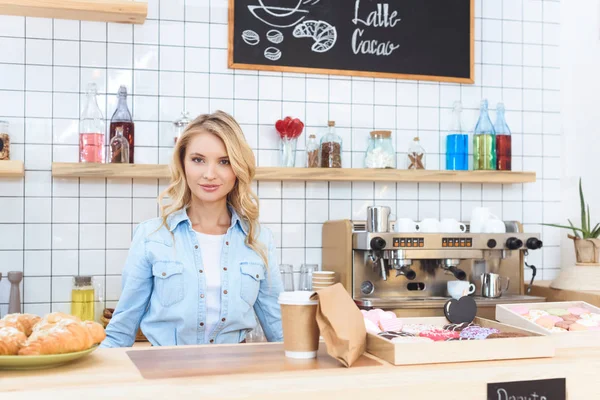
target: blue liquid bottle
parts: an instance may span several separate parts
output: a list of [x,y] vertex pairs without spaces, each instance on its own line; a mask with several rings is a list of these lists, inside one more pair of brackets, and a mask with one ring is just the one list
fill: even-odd
[[460,101],[456,101],[454,104],[453,113],[453,120],[446,141],[446,170],[468,170],[468,136],[462,129],[461,117],[462,105]]

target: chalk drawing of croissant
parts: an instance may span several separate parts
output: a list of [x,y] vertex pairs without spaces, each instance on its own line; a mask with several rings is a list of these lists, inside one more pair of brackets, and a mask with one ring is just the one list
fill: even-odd
[[335,45],[337,38],[337,31],[335,27],[324,21],[309,20],[301,23],[296,26],[293,31],[293,36],[297,38],[311,38],[315,41],[311,48],[313,52],[322,53],[329,51]]

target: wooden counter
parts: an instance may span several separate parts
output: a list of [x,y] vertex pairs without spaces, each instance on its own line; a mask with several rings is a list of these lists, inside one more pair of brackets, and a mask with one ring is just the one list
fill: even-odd
[[[99,349],[86,358],[56,369],[33,371],[0,371],[0,399],[56,398],[61,399],[131,399],[138,398],[169,399],[181,397],[203,399],[262,399],[266,400],[367,399],[401,398],[408,399],[486,399],[486,383],[532,379],[567,378],[568,399],[597,399],[600,388],[596,382],[600,372],[600,348],[560,349],[554,358],[429,365],[425,366],[395,367],[384,362],[379,366],[265,373],[255,372],[268,360],[256,359],[256,367],[245,374],[146,380],[142,377],[126,353],[128,351],[148,351],[147,347],[130,349]],[[278,346],[278,344],[261,343],[232,346]],[[230,344],[210,347],[231,347]]]

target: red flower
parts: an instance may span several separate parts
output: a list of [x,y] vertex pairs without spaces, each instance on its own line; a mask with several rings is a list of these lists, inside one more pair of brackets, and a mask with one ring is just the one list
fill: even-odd
[[282,139],[295,139],[299,137],[303,130],[304,126],[303,122],[296,118],[293,119],[289,116],[282,120],[278,120],[275,125],[277,131]]

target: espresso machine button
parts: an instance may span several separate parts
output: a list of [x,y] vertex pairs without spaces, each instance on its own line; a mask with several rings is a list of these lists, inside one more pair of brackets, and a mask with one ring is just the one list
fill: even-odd
[[379,237],[374,237],[370,242],[371,249],[376,250],[383,250],[386,246],[386,242],[383,238]]
[[526,243],[526,247],[531,250],[535,250],[540,248],[543,246],[543,242],[540,240],[536,238],[532,237],[532,238],[527,239]]
[[509,238],[508,238],[506,242],[506,247],[510,250],[515,250],[520,249],[523,245],[522,239],[521,241],[520,239],[513,237]]
[[495,239],[489,239],[487,243],[487,247],[490,248],[495,248],[497,245],[497,243]]
[[361,292],[365,295],[371,295],[374,291],[374,286],[372,282],[370,281],[365,281],[361,283]]

